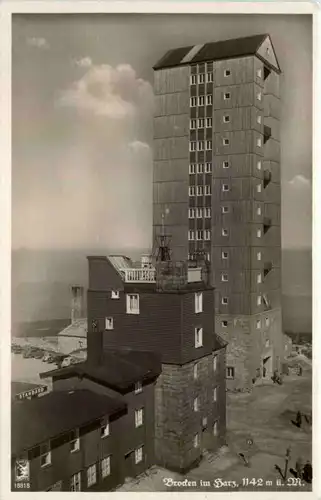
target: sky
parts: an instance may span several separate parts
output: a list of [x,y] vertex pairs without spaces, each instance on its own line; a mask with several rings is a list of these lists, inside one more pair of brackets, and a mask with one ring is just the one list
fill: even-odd
[[171,48],[264,33],[270,34],[282,70],[281,91],[282,104],[281,121],[282,235],[282,247],[296,249],[311,248],[312,202],[312,18],[306,15],[146,15],[109,14],[91,15],[13,15],[12,51],[12,248],[52,249],[111,248],[148,248],[152,243],[152,211],[153,65]]

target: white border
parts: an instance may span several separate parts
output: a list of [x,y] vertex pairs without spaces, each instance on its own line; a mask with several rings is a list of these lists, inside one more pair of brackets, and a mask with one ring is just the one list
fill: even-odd
[[[257,3],[247,2],[201,2],[179,2],[173,3],[168,0],[146,2],[79,1],[60,1],[52,0],[33,2],[0,1],[0,148],[1,154],[0,177],[0,326],[1,363],[0,365],[1,401],[0,498],[4,499],[25,496],[29,498],[42,498],[43,493],[10,493],[10,436],[8,432],[10,419],[8,412],[10,405],[10,327],[11,300],[10,295],[11,265],[11,89],[11,13],[127,13],[175,13],[266,14],[314,14],[314,105],[313,189],[313,359],[314,363],[313,378],[314,399],[313,412],[313,466],[314,474],[319,473],[314,480],[313,493],[270,493],[248,492],[236,493],[240,499],[245,500],[250,496],[269,500],[281,496],[305,498],[314,498],[321,499],[321,435],[320,370],[317,366],[318,356],[321,352],[320,335],[316,334],[320,325],[321,305],[317,292],[317,277],[321,276],[320,253],[320,225],[321,209],[317,199],[321,197],[320,168],[315,167],[321,163],[321,139],[319,122],[321,114],[321,99],[317,90],[321,90],[320,45],[321,37],[320,33],[321,27],[319,2],[283,2],[271,1]],[[86,493],[87,498],[102,499],[113,493]],[[128,495],[130,500],[133,496],[140,497],[149,493],[136,493],[114,493],[122,498]],[[151,492],[159,496],[175,498],[185,493],[171,493]],[[209,497],[212,493],[189,493],[194,497]],[[66,493],[51,493],[51,496],[61,499]],[[229,493],[215,493],[215,498],[220,497]],[[84,494],[78,492],[77,497]]]

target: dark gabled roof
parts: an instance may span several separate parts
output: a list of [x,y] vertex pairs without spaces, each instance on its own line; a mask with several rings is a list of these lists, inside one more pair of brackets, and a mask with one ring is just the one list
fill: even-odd
[[154,380],[161,372],[161,363],[160,356],[153,352],[139,351],[125,349],[123,350],[104,350],[100,364],[94,364],[89,361],[87,361],[64,368],[40,374],[41,379],[50,376],[60,378],[68,378],[72,376],[82,376],[122,393],[132,388],[136,382],[146,382]]
[[213,348],[214,351],[220,350],[224,348],[228,345],[228,342],[227,342],[221,338],[218,334],[214,333],[214,337]]
[[[192,46],[170,50],[158,61],[154,67],[155,70],[177,66],[185,64],[192,64],[210,61],[229,59],[239,57],[243,57],[255,54],[262,43],[268,35],[266,33],[252,36],[209,43],[200,46],[193,57],[183,60],[194,47]],[[273,69],[278,70],[278,68]]]
[[125,402],[103,395],[98,394],[88,390],[76,390],[74,391],[54,391],[45,396],[29,400],[17,401],[12,404],[11,419],[11,454],[16,455],[23,450],[29,449],[37,445],[73,429],[78,428],[105,416],[109,416],[126,409]]

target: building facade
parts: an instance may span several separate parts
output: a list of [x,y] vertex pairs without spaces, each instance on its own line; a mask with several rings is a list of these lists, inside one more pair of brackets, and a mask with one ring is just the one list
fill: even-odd
[[201,459],[203,450],[217,450],[225,441],[226,418],[225,369],[225,344],[214,333],[214,289],[206,283],[206,270],[193,268],[189,270],[186,263],[163,262],[153,267],[133,268],[131,263],[122,256],[106,257],[89,257],[88,322],[88,361],[96,362],[103,349],[127,348],[140,350],[151,353],[156,352],[161,356],[162,372],[157,381],[155,392],[155,443],[157,463],[172,470],[187,471]]
[[227,384],[231,388],[250,386],[259,378],[270,378],[274,370],[280,370],[284,354],[281,312],[281,245],[280,132],[280,69],[270,37],[266,34],[251,37],[171,50],[154,67],[156,111],[154,121],[154,177],[153,181],[154,233],[155,237],[165,227],[172,240],[173,259],[193,261],[194,255],[202,251],[211,264],[211,277],[215,292],[215,332],[228,341],[226,367]]

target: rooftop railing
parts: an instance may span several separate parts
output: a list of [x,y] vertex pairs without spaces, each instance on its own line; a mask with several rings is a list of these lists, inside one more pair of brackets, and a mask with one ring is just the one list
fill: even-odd
[[156,270],[153,268],[128,268],[124,269],[120,269],[124,277],[124,281],[127,283],[155,283],[156,281]]

